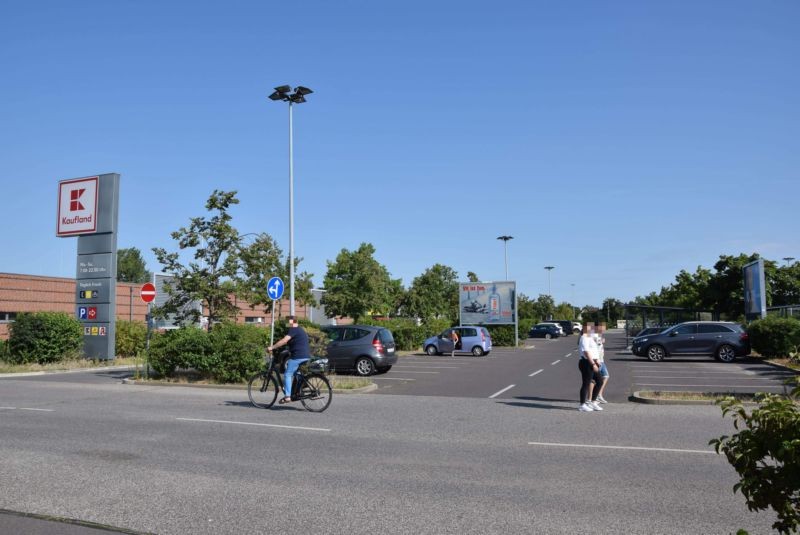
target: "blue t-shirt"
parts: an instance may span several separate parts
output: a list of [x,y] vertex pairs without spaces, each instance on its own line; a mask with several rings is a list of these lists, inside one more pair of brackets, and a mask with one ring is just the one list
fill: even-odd
[[291,338],[288,344],[292,359],[310,358],[311,356],[308,336],[304,329],[298,326],[298,327],[289,328],[287,335]]

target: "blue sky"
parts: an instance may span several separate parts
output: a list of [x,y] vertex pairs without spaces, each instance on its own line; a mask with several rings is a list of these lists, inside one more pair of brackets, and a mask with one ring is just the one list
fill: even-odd
[[608,295],[627,300],[669,284],[679,270],[713,265],[719,255],[758,252],[767,258],[800,257],[797,208],[800,191],[800,68],[800,3],[793,1],[611,2],[314,2],[180,2],[114,1],[42,2],[33,0],[0,6],[0,178],[4,202],[0,271],[69,277],[75,274],[76,240],[55,238],[57,181],[112,171],[122,174],[119,247],[139,247],[152,271],[159,269],[150,248],[175,246],[168,234],[204,213],[203,204],[214,188],[240,192],[233,222],[241,232],[269,232],[288,250],[288,125],[286,105],[265,99],[275,85],[309,86],[316,92],[295,111],[295,250],[320,286],[329,260],[365,241],[375,244],[377,259],[406,284],[437,261],[492,281],[504,279],[502,233],[516,237],[508,245],[509,275],[528,296],[548,292],[545,265],[552,265],[553,298],[597,305]]

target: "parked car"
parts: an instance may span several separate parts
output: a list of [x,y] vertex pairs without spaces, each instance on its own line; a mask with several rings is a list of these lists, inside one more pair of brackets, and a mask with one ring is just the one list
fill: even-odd
[[572,323],[572,332],[575,334],[581,334],[583,329],[582,325],[580,322],[574,321]]
[[[554,323],[560,326],[562,331],[562,336],[569,335],[573,334],[574,330],[573,326],[573,322],[568,320],[549,320],[540,323]],[[580,329],[577,331],[580,332]]]
[[378,326],[362,325],[348,325],[344,326],[325,326],[321,328],[328,337],[327,356],[332,371],[353,371],[360,376],[368,376],[378,372],[388,371],[397,360],[395,341],[391,332],[387,329]]
[[456,331],[460,340],[459,345],[456,349],[456,353],[470,353],[476,356],[481,356],[489,353],[492,348],[492,342],[491,337],[488,331],[485,327],[475,326],[460,326],[447,329],[438,335],[426,339],[423,345],[425,352],[429,355],[435,355],[443,353],[451,353],[453,350],[453,342],[451,336],[452,331]]
[[651,327],[645,328],[639,331],[634,337],[635,338],[653,334],[659,333],[667,329],[667,327],[664,326],[660,327]]
[[540,324],[544,324],[553,325],[557,328],[560,336],[564,336],[565,334],[563,327],[559,324],[555,322],[551,321],[542,321],[544,322],[540,322]]
[[634,338],[631,347],[633,353],[638,356],[644,356],[653,361],[661,361],[666,357],[680,355],[706,355],[713,356],[721,362],[733,362],[737,356],[747,356],[750,352],[750,345],[748,335],[741,325],[729,322],[687,322],[681,323],[656,334],[650,334]]
[[561,334],[560,326],[552,323],[540,323],[531,328],[528,334],[529,338],[544,338],[549,339],[554,338],[558,338]]

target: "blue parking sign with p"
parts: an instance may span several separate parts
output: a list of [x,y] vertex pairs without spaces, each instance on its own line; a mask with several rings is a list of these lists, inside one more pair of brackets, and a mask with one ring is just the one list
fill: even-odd
[[79,319],[87,319],[88,313],[87,307],[79,307],[78,311]]
[[280,277],[273,277],[268,281],[267,288],[267,293],[269,298],[273,300],[277,300],[281,298],[284,292],[284,283]]

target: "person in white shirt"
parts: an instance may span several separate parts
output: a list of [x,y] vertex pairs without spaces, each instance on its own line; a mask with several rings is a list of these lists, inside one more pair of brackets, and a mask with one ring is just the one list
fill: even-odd
[[594,389],[598,390],[596,398],[597,402],[603,404],[607,403],[607,402],[603,395],[608,383],[610,376],[607,366],[604,359],[604,355],[606,324],[602,323],[598,326],[597,331],[594,335],[599,348],[599,369],[597,373],[602,379],[602,382],[594,385]]
[[[583,412],[599,411],[603,410],[596,401],[596,396],[602,386],[602,377],[598,375],[599,367],[599,348],[595,339],[592,334],[592,326],[587,323],[584,327],[584,332],[580,339],[579,346],[580,357],[579,362],[579,369],[581,373],[582,381],[580,392],[580,403],[579,410]],[[593,377],[597,383],[594,391],[594,398],[592,398],[592,383]]]

